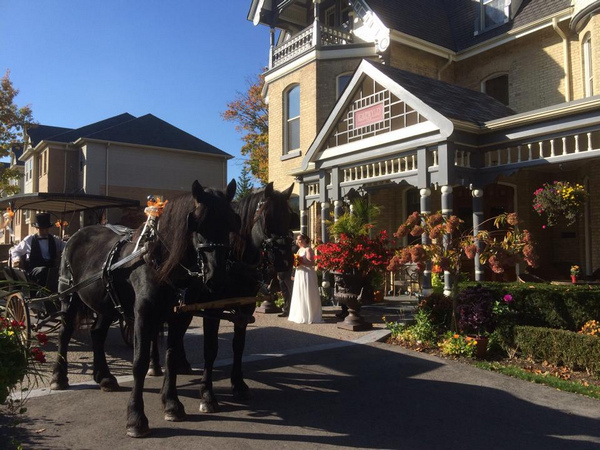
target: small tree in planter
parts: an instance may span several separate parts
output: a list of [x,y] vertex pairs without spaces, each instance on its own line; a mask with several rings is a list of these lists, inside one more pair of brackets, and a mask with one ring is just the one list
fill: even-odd
[[[394,236],[398,237],[411,236],[420,240],[423,233],[427,233],[431,241],[429,244],[415,243],[397,250],[388,267],[389,271],[396,271],[405,264],[416,263],[419,270],[424,270],[425,263],[429,261],[443,270],[450,272],[452,280],[452,329],[457,330],[457,295],[459,275],[463,258],[474,259],[480,247],[479,257],[482,264],[486,264],[496,273],[503,273],[505,268],[523,261],[530,266],[536,266],[536,259],[533,240],[527,230],[520,231],[518,227],[519,221],[517,213],[505,213],[484,221],[481,225],[493,221],[493,231],[481,230],[474,236],[473,231],[461,232],[463,221],[456,216],[444,217],[441,213],[429,214],[421,214],[414,212],[398,229]],[[448,236],[445,240],[444,234]]]

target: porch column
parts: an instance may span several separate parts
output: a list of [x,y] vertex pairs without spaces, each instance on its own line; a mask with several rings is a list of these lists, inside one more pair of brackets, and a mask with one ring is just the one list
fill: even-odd
[[329,218],[329,211],[330,205],[328,201],[327,180],[327,171],[321,170],[319,174],[319,192],[321,207],[321,236],[323,242],[329,242],[329,235],[326,222]]
[[[452,200],[452,194],[453,190],[451,185],[446,185],[441,187],[441,203],[442,213],[443,217],[447,218],[451,215],[453,211]],[[445,269],[444,274],[444,295],[448,296],[451,295],[451,289],[452,285],[451,272]],[[447,247],[450,243],[451,235],[444,233],[443,240],[444,247]]]
[[334,221],[337,221],[339,217],[343,214],[343,203],[341,193],[340,182],[340,171],[339,167],[335,167],[331,169],[331,201],[333,201],[333,207]]
[[[483,189],[473,189],[472,192],[473,225],[473,235],[476,236],[480,230],[480,225],[483,220]],[[480,242],[476,238],[475,243],[478,249],[474,261],[475,281],[484,281],[484,275],[479,258],[481,248],[480,247]]]
[[[420,189],[420,210],[421,214],[431,214],[431,190],[428,188]],[[433,291],[431,281],[431,263],[432,262],[428,261],[425,266],[423,277],[422,292],[424,296],[429,296]],[[422,239],[422,244],[426,245],[430,243],[430,239],[427,233],[423,233],[421,237]],[[422,220],[422,225],[426,224],[425,223],[425,219]]]
[[273,55],[275,44],[275,30],[272,26],[270,29],[270,44],[269,55],[268,68],[272,70],[273,62]]
[[306,235],[308,232],[308,217],[306,205],[306,197],[305,199],[306,192],[306,188],[305,184],[301,180],[299,187],[299,201],[300,223],[300,229],[301,233]]

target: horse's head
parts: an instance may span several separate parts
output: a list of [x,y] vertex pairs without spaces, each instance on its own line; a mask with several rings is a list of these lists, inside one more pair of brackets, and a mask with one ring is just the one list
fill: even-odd
[[292,237],[290,232],[296,225],[295,215],[288,204],[294,184],[284,191],[280,192],[273,188],[273,183],[269,183],[262,193],[262,197],[257,206],[252,234],[253,241],[264,249],[269,262],[276,272],[284,272],[290,270],[293,264]]
[[236,182],[232,179],[225,192],[209,189],[204,189],[196,180],[193,184],[192,191],[195,208],[188,215],[188,231],[192,233],[192,241],[198,268],[203,277],[206,288],[212,293],[220,293],[225,286],[227,258],[229,247],[229,233],[238,232],[241,225],[240,217],[232,210],[231,203],[236,191]]

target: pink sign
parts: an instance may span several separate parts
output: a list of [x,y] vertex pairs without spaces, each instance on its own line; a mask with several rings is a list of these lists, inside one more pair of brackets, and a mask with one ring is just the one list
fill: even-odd
[[376,123],[380,122],[384,120],[384,107],[383,102],[382,102],[354,111],[354,129],[360,128]]

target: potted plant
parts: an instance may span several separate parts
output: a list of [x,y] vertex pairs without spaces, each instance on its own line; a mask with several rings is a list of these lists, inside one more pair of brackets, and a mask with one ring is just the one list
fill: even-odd
[[23,331],[23,325],[5,318],[0,317],[0,361],[3,361],[0,365],[0,404],[7,402],[10,406],[12,403],[9,398],[10,395],[28,374],[37,374],[37,364],[46,362],[45,355],[38,345],[43,345],[47,342],[47,337],[43,332],[36,335],[37,346],[34,342],[27,340]]
[[572,283],[576,283],[580,272],[580,267],[577,265],[572,265],[570,269],[570,271],[571,279]]
[[488,341],[489,334],[494,331],[493,314],[493,310],[495,303],[494,293],[478,284],[477,286],[468,288],[460,292],[457,299],[458,327],[461,332],[473,337],[477,344],[477,357],[481,358],[485,357]]
[[589,195],[581,184],[572,184],[567,181],[555,181],[552,183],[544,183],[542,187],[534,191],[533,208],[541,216],[546,215],[546,225],[553,226],[562,218],[566,219],[567,226],[572,225],[580,214],[583,206]]
[[334,237],[334,241],[318,245],[316,249],[316,266],[320,270],[334,274],[334,297],[337,301],[347,305],[349,313],[341,327],[357,331],[371,326],[360,317],[359,312],[362,304],[372,303],[374,296],[374,290],[372,286],[372,279],[375,274],[385,271],[391,256],[390,241],[385,229],[371,237],[373,225],[373,219],[378,213],[378,208],[360,199],[353,202],[351,210],[339,217],[337,221],[329,225],[329,231]]

